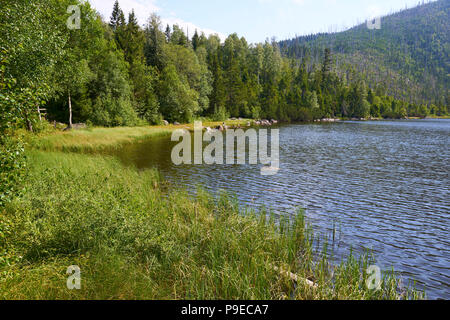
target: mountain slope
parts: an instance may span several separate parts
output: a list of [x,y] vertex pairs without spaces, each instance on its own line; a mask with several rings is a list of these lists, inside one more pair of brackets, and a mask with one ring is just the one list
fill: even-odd
[[422,102],[449,105],[449,91],[450,65],[449,56],[450,46],[449,42],[450,24],[449,20],[450,0],[442,0],[420,5],[414,8],[401,11],[381,18],[381,29],[369,29],[365,23],[343,32],[320,34],[309,36],[304,36],[280,42],[280,47],[283,55],[302,59],[306,57],[311,65],[319,61],[325,48],[330,48],[335,56],[335,68],[338,73],[349,80],[364,79],[370,87],[375,88],[392,96],[411,102]]

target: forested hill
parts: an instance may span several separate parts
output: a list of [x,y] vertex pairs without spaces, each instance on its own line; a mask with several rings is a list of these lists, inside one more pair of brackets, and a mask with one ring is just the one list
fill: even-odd
[[365,23],[343,32],[320,34],[309,36],[303,36],[280,42],[280,47],[283,55],[302,59],[307,57],[310,65],[319,62],[323,55],[324,48],[330,48],[335,57],[336,71],[350,80],[355,77],[359,79],[363,78],[371,88],[378,88],[383,92],[396,98],[411,102],[422,102],[448,105],[449,99],[449,89],[450,66],[449,55],[450,47],[449,43],[450,25],[449,13],[450,9],[450,0],[440,0],[404,10],[381,18],[381,29],[369,29]]

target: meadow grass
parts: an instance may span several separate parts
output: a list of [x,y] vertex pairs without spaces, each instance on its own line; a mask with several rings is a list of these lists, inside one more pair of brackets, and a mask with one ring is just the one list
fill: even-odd
[[[365,271],[371,260],[365,255],[357,259],[351,255],[339,265],[333,266],[328,262],[326,252],[314,252],[314,235],[305,222],[302,210],[293,218],[279,218],[266,211],[257,212],[239,207],[237,200],[225,194],[215,198],[200,189],[195,197],[189,196],[184,190],[163,188],[157,170],[140,171],[123,165],[116,157],[60,151],[92,151],[119,146],[142,138],[169,133],[172,127],[117,128],[109,129],[98,128],[62,133],[53,132],[31,138],[33,148],[27,151],[28,173],[23,193],[0,211],[0,299],[400,299],[421,299],[423,295],[412,288],[399,291],[399,281],[393,272],[384,273],[380,291],[370,290],[366,285],[367,275]],[[66,269],[71,265],[78,265],[81,269],[81,290],[68,290]],[[305,278],[313,282],[314,286],[306,283]]]
[[109,128],[93,128],[70,131],[59,131],[55,130],[50,133],[46,132],[38,135],[28,135],[28,142],[32,148],[47,151],[53,151],[57,150],[65,152],[81,152],[98,151],[103,149],[118,148],[123,144],[135,142],[136,140],[145,139],[156,136],[167,135],[171,134],[171,128],[167,127],[158,127],[131,127]]
[[[103,149],[120,148],[123,144],[130,143],[140,140],[158,136],[169,135],[176,129],[186,129],[192,131],[194,127],[193,123],[187,124],[160,126],[126,127],[105,128],[101,127],[90,128],[79,130],[64,131],[53,129],[48,123],[43,133],[35,135],[26,134],[24,133],[31,148],[47,151],[53,151],[86,152],[99,151]],[[228,120],[224,122],[229,126],[238,125],[243,125],[252,120],[244,119],[239,120]],[[204,127],[215,127],[223,123],[219,121],[214,122],[206,120],[202,123]]]

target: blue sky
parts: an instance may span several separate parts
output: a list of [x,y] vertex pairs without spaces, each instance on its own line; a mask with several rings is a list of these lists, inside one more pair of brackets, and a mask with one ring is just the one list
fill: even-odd
[[[406,7],[410,8],[418,4],[419,0],[231,0],[225,1],[203,0],[118,0],[125,14],[134,8],[141,24],[144,24],[151,12],[156,12],[160,15],[164,24],[179,24],[185,31],[189,28],[190,36],[196,29],[204,31],[206,34],[217,33],[223,38],[232,33],[236,32],[239,36],[243,36],[251,43],[262,42],[267,38],[275,37],[280,40],[311,33],[341,30],[362,22],[369,18],[386,14]],[[88,0],[108,21],[112,10],[114,0]]]

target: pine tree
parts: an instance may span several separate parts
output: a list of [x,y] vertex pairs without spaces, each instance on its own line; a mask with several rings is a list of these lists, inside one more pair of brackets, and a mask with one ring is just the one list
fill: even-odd
[[188,47],[189,43],[189,40],[183,30],[176,24],[173,27],[173,31],[171,37],[171,43],[175,45],[179,45],[181,46]]
[[212,91],[210,98],[210,114],[214,114],[218,120],[222,120],[220,115],[224,115],[225,105],[225,87],[223,77],[223,72],[219,61],[220,61],[217,50],[215,53],[211,54],[210,61],[210,67],[212,71],[213,78]]
[[146,59],[147,65],[156,67],[160,72],[164,69],[166,65],[165,48],[167,44],[165,40],[166,36],[160,29],[161,24],[160,17],[155,14],[152,14],[146,27],[145,31],[145,35],[144,54]]
[[119,24],[120,19],[123,14],[123,12],[120,8],[118,0],[116,0],[114,4],[113,11],[111,16],[109,25],[114,31],[118,28],[117,27]]
[[324,52],[324,60],[322,68],[322,74],[324,75],[328,74],[331,70],[332,64],[331,50],[328,48],[326,48]]
[[194,51],[196,51],[199,45],[199,36],[197,30],[196,30],[194,35],[192,39],[192,44]]
[[138,22],[134,10],[132,10],[129,15],[128,22],[126,26],[123,31],[123,35],[122,48],[124,51],[126,61],[131,64],[135,61],[142,60],[143,56],[144,35],[138,24]]
[[168,23],[165,31],[166,41],[166,42],[170,42],[171,38],[171,29]]
[[125,16],[123,11],[121,9],[118,22],[118,27],[124,27],[126,24]]
[[125,44],[127,40],[125,39],[126,35],[125,36],[126,22],[124,13],[120,8],[118,0],[116,0],[111,17],[110,22],[110,26],[114,32],[114,37],[119,48],[123,50],[124,50]]

